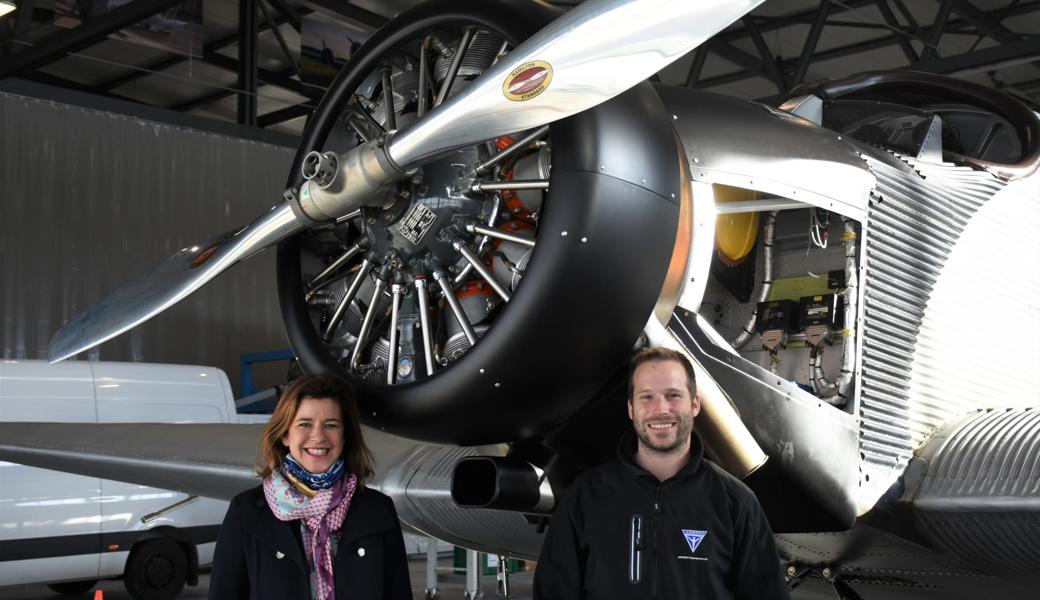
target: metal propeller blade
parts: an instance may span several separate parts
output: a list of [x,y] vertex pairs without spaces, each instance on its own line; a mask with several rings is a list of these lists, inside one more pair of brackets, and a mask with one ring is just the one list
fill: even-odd
[[383,198],[376,197],[413,168],[438,154],[504,134],[538,127],[591,108],[627,90],[699,45],[764,0],[592,0],[575,8],[526,41],[469,86],[415,124],[393,136],[385,146],[373,142],[356,147],[334,161],[339,173],[330,181],[307,180],[298,193],[235,234],[179,251],[155,270],[127,284],[65,324],[52,338],[48,351],[50,361],[57,362],[103,342],[147,320],[193,292],[238,261],[303,229],[306,225],[294,215],[294,208],[319,221],[331,219]]
[[237,262],[303,229],[304,225],[297,219],[288,203],[284,202],[271,209],[251,224],[237,231],[219,236],[205,243],[185,248],[177,252],[155,269],[126,284],[65,323],[51,339],[47,350],[50,362],[58,362],[110,339],[143,322],[166,309],[198,289]]
[[459,94],[392,138],[387,152],[392,161],[406,170],[442,152],[479,142],[499,135],[535,128],[589,109],[631,88],[684,55],[760,4],[764,0],[607,0],[582,3],[521,44]]

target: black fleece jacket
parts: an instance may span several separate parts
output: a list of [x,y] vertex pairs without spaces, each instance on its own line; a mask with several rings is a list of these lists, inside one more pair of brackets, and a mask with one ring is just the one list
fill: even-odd
[[689,464],[664,483],[635,463],[636,439],[629,431],[619,443],[618,459],[585,472],[571,485],[554,511],[535,574],[534,600],[625,599],[789,599],[778,555],[767,520],[753,493],[742,483],[703,457],[703,445],[695,433],[692,438]]
[[[311,600],[310,572],[300,536],[298,521],[286,522],[278,520],[267,506],[262,487],[255,487],[233,498],[220,530],[214,557],[209,592],[210,600]],[[361,485],[356,491],[344,521],[334,567],[337,600],[412,600],[406,553],[400,526],[391,498]]]

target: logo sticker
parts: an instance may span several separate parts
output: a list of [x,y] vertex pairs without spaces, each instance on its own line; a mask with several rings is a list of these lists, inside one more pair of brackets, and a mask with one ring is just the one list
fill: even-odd
[[691,550],[691,553],[695,553],[700,544],[708,532],[705,530],[691,530],[683,529],[682,532]]
[[542,61],[532,61],[521,65],[511,71],[504,81],[502,90],[506,98],[512,101],[526,101],[537,96],[547,89],[553,77],[553,69],[549,63]]

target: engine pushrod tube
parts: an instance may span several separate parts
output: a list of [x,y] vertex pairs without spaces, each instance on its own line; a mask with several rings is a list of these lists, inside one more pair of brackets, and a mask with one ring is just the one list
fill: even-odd
[[395,283],[391,286],[392,294],[392,305],[389,341],[389,352],[387,370],[387,384],[393,385],[396,371],[398,341],[399,315],[401,300],[405,288],[400,284]]
[[466,225],[466,230],[471,233],[478,233],[493,238],[516,243],[533,248],[537,244],[534,240],[515,235],[492,228],[486,227],[472,223]]
[[353,350],[350,363],[350,367],[353,371],[356,369],[360,356],[361,349],[373,324],[377,304],[384,289],[386,284],[383,278],[379,277],[376,281],[370,303],[363,320],[362,327]]
[[320,284],[326,278],[337,271],[347,262],[356,255],[361,252],[362,248],[361,243],[359,242],[346,251],[319,274],[311,280],[307,287],[308,291],[312,290]]
[[346,214],[339,217],[334,221],[338,225],[343,223],[354,219],[362,215],[361,209],[356,209],[351,211]]
[[420,314],[420,323],[422,331],[422,337],[427,376],[433,375],[434,371],[434,364],[432,354],[432,347],[428,315],[428,300],[427,283],[424,277],[416,277],[415,282]]
[[506,289],[496,280],[487,268],[465,245],[460,239],[453,242],[453,246],[465,259],[492,287],[499,296],[507,303],[510,299],[510,295]]
[[364,143],[371,141],[371,137],[366,133],[363,130],[355,121],[353,116],[348,116],[345,121],[346,123]]
[[474,170],[478,175],[484,173],[510,156],[527,147],[530,143],[543,137],[549,130],[549,126],[545,125],[537,129],[533,132],[525,137],[504,149],[484,162],[476,166]]
[[385,121],[387,130],[396,130],[396,125],[395,102],[394,102],[391,72],[390,68],[386,68],[381,73],[384,101],[384,109]]
[[417,118],[422,118],[427,111],[428,93],[427,89],[428,85],[427,81],[429,77],[427,64],[428,60],[429,37],[423,39],[420,46],[418,83],[418,95]]
[[496,181],[474,181],[470,189],[473,192],[508,190],[549,190],[549,180],[545,179],[539,180],[518,180]]
[[350,304],[373,265],[369,260],[365,259],[350,285],[329,321],[322,335],[322,339],[327,342],[331,337]]
[[355,95],[355,107],[357,111],[361,113],[365,120],[373,126],[379,131],[385,132],[388,129],[378,122],[366,108],[362,103],[361,97]]
[[434,108],[443,103],[451,89],[460,67],[464,55],[473,33],[473,28],[467,28],[454,55],[451,65],[435,101]]
[[434,278],[438,283],[451,310],[455,318],[459,324],[471,346],[475,345],[477,340],[475,333],[455,295],[451,282],[441,270],[436,270],[433,274]]

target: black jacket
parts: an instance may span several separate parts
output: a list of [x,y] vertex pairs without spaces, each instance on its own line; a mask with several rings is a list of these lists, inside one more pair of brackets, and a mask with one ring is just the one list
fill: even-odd
[[534,600],[611,599],[643,599],[680,600],[688,598],[717,599],[730,598],[764,600],[789,598],[773,536],[760,505],[748,487],[703,458],[703,447],[696,433],[692,436],[690,461],[676,476],[662,482],[634,462],[636,439],[629,431],[619,445],[618,459],[583,473],[567,490],[554,512],[535,574]]
[[[276,519],[267,504],[260,486],[235,496],[232,501],[220,530],[214,556],[209,592],[210,600],[310,600],[310,575],[299,532],[299,521],[285,522]],[[358,487],[344,521],[334,567],[337,600],[399,600],[412,598],[406,554],[398,517],[389,497],[365,487]]]

